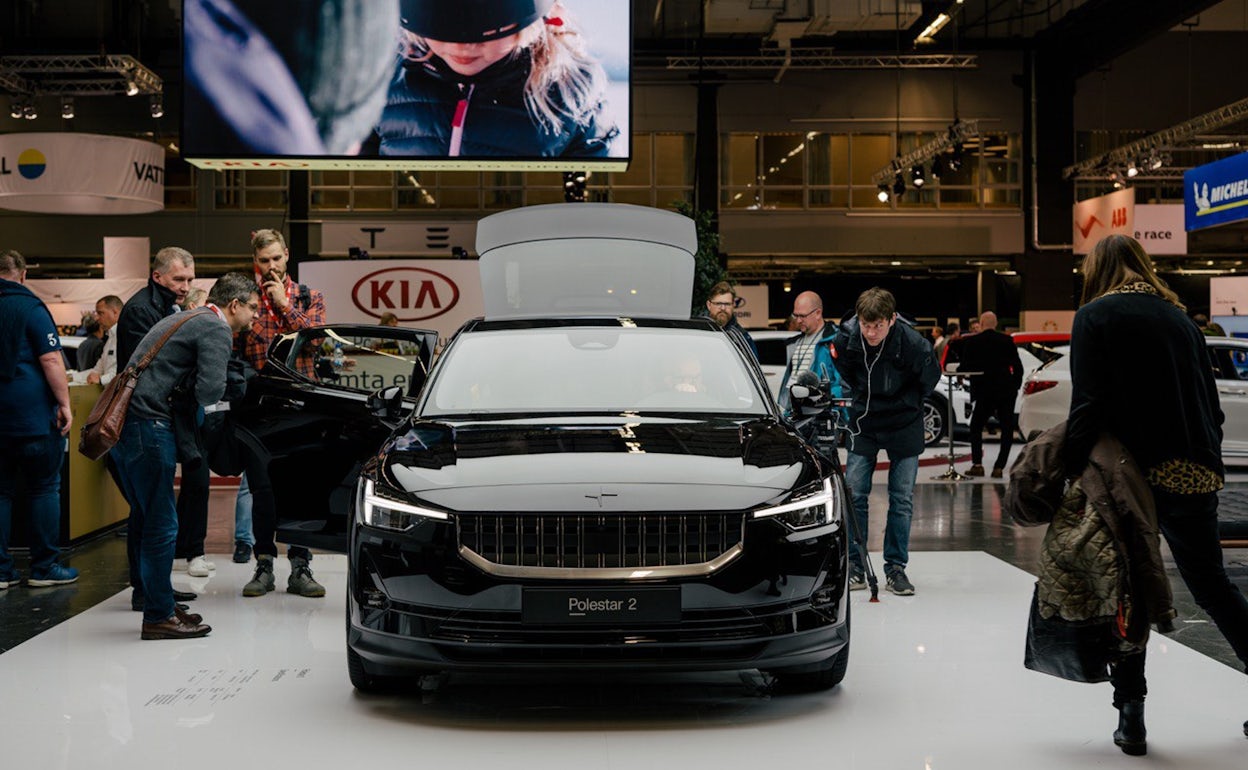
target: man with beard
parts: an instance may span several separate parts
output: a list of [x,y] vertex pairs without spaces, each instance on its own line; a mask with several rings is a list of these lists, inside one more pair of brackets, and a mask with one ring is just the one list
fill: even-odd
[[753,340],[740,324],[736,317],[735,310],[737,299],[736,291],[731,284],[725,281],[721,281],[713,286],[709,293],[706,303],[706,315],[712,319],[731,336],[739,338],[751,352],[756,360],[758,356],[757,348]]
[[[254,232],[251,243],[256,281],[260,288],[261,308],[250,328],[242,331],[236,341],[236,349],[244,360],[258,371],[265,367],[267,350],[275,337],[325,323],[325,306],[322,294],[292,280],[287,271],[289,253],[283,235],[272,228]],[[253,579],[244,586],[243,596],[262,596],[275,588],[274,562],[277,552],[275,540],[276,523],[276,504],[272,499],[256,500],[259,495],[273,496],[267,483],[250,488],[245,474],[240,484],[240,498],[250,494],[254,507],[236,506],[236,556],[239,550],[237,515],[249,512],[253,515],[254,548],[257,565]],[[309,563],[313,555],[306,548],[292,545],[286,550],[291,569],[286,592],[308,597],[323,597],[326,589],[313,578]],[[315,372],[315,351],[306,349],[299,352],[295,362],[295,369],[313,381],[318,379]],[[260,463],[267,464],[267,458],[259,458]]]

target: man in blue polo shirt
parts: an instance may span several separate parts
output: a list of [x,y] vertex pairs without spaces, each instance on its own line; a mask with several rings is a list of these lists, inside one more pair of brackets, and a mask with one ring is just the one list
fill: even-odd
[[56,327],[46,305],[24,286],[27,265],[20,254],[12,250],[0,252],[0,591],[19,584],[21,579],[8,549],[18,478],[24,479],[30,510],[30,573],[27,584],[32,587],[54,586],[76,582],[79,571],[59,564],[60,502],[60,472],[72,419],[67,377]]

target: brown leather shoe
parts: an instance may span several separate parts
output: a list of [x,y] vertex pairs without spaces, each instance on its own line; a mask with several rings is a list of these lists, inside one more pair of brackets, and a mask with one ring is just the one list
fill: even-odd
[[991,472],[991,477],[997,479],[1003,478],[1003,468],[993,468]]
[[185,605],[175,605],[175,615],[184,625],[197,625],[202,623],[202,614],[187,612]]
[[205,636],[211,631],[211,627],[200,623],[187,623],[176,614],[164,621],[157,623],[142,623],[141,640],[182,639],[196,638]]
[[983,477],[985,474],[984,467],[979,464],[974,464],[963,474],[970,477]]

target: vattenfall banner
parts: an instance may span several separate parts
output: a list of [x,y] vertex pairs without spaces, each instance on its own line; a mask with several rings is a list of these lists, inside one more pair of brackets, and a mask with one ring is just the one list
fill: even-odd
[[109,214],[142,214],[163,210],[165,152],[162,146],[142,140],[90,134],[41,132],[0,135],[0,208],[37,213],[92,215]]
[[1194,168],[1184,173],[1185,195],[1185,228],[1191,231],[1248,218],[1248,153],[1243,153],[1226,159]]

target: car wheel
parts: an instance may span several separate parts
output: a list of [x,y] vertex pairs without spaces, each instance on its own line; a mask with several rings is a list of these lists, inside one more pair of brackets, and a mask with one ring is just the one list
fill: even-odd
[[369,694],[376,694],[388,692],[393,688],[386,681],[368,674],[365,670],[361,656],[348,646],[347,653],[349,678],[354,688],[362,693]]
[[[348,640],[347,651],[347,658],[349,679],[356,690],[365,694],[388,694],[400,691],[407,679],[402,677],[381,676],[370,674],[365,669],[363,659],[356,651],[351,648]],[[350,607],[347,603],[346,628],[349,633],[350,627]]]
[[931,394],[923,400],[924,441],[926,446],[932,446],[938,444],[947,437],[948,425],[947,403],[945,399],[935,394]]
[[[777,669],[767,672],[775,678],[778,691],[788,693],[821,691],[833,688],[843,680],[847,672],[850,653],[850,644],[848,640],[842,649],[821,663],[793,669]],[[849,631],[849,605],[847,604],[846,627]]]

